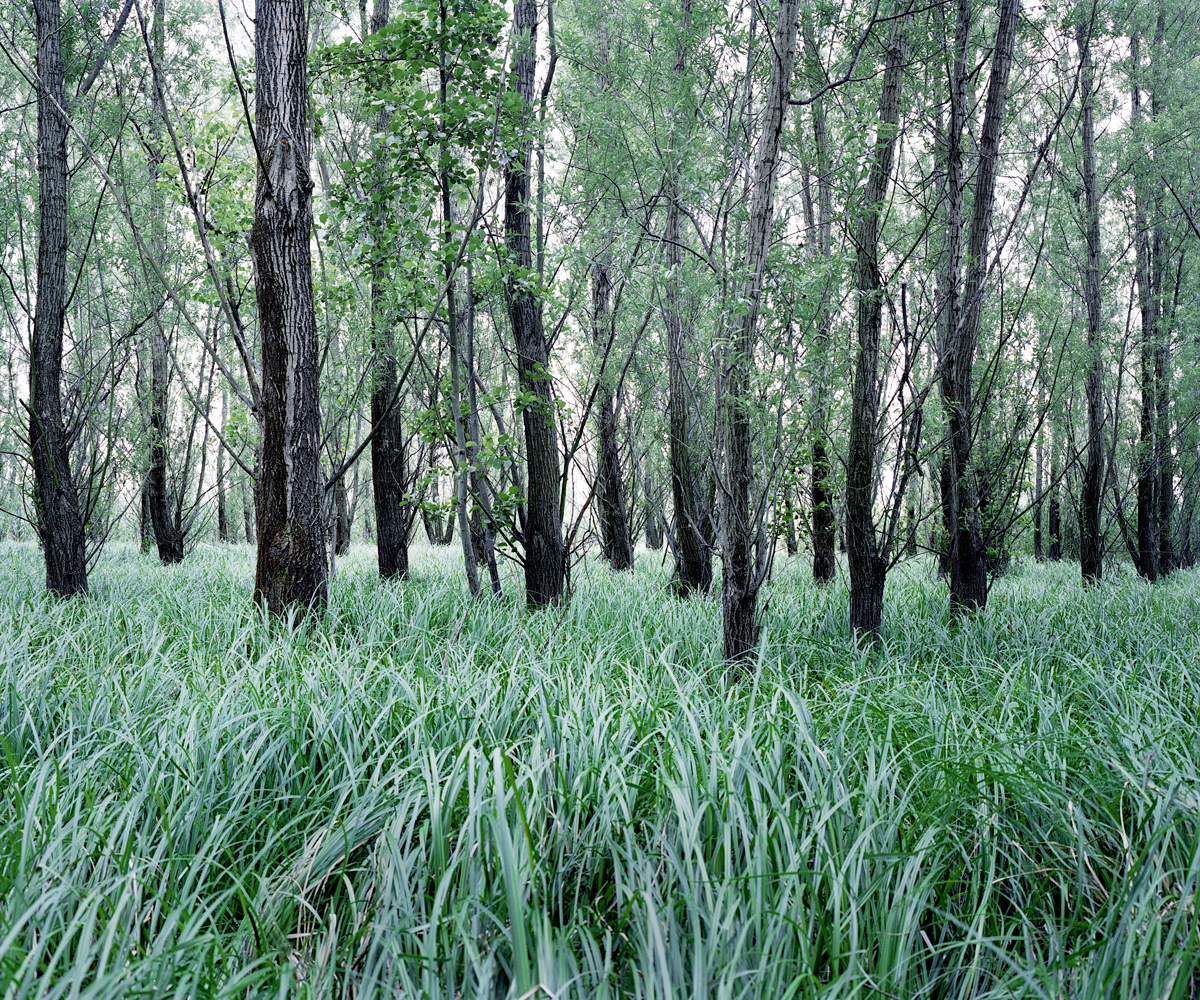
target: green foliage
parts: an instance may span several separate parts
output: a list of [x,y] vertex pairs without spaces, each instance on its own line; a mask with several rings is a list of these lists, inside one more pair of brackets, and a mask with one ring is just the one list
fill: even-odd
[[923,559],[894,573],[882,653],[857,652],[847,641],[844,588],[817,589],[795,563],[779,568],[754,679],[726,685],[717,600],[675,601],[655,558],[619,579],[580,566],[577,598],[562,611],[528,616],[500,601],[470,606],[453,556],[418,549],[410,584],[379,585],[366,549],[343,560],[326,617],[311,631],[281,629],[252,610],[248,549],[202,550],[184,567],[156,568],[130,550],[110,549],[96,569],[92,596],[69,604],[47,599],[33,547],[6,545],[0,579],[0,969],[8,998],[49,995],[332,996],[549,996],[936,997],[1180,997],[1196,986],[1196,893],[1200,872],[1200,752],[1192,708],[1200,675],[1200,612],[1194,572],[1150,589],[1129,576],[1085,592],[1070,567],[1018,568],[995,586],[986,613],[957,621]]

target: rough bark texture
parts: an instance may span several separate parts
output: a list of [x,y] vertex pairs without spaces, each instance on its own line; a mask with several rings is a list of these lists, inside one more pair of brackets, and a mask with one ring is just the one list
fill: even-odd
[[855,227],[857,304],[856,309],[857,350],[854,364],[846,494],[846,529],[850,576],[850,626],[857,635],[876,639],[880,636],[883,594],[887,568],[886,554],[881,551],[873,519],[877,477],[876,456],[879,392],[879,355],[882,324],[883,292],[879,264],[879,226],[894,159],[904,66],[907,56],[907,18],[899,19],[889,40],[878,111],[879,125],[860,217]]
[[[216,480],[218,505],[217,509],[218,541],[227,543],[230,541],[226,481],[225,480],[225,450],[223,445],[218,442]],[[228,409],[227,389],[223,387],[222,392],[221,421],[221,433],[224,437]]]
[[765,546],[755,542],[763,536],[762,505],[753,503],[755,481],[752,447],[752,416],[751,381],[759,307],[772,224],[782,136],[791,90],[797,42],[798,0],[781,0],[774,34],[771,75],[756,152],[747,236],[746,279],[741,298],[744,310],[729,347],[722,383],[724,474],[720,489],[720,510],[724,655],[728,663],[749,657],[756,649],[758,634],[756,603],[766,561]]
[[[1141,408],[1140,431],[1136,458],[1137,480],[1137,571],[1153,583],[1158,577],[1159,532],[1157,494],[1159,484],[1156,439],[1157,388],[1155,376],[1155,339],[1157,304],[1152,280],[1151,241],[1147,215],[1149,195],[1144,178],[1135,181],[1135,220],[1134,224],[1135,272],[1138,287],[1141,322],[1140,370]],[[1135,129],[1140,126],[1143,115],[1139,67],[1140,53],[1140,37],[1135,33],[1131,36],[1132,120]]]
[[47,589],[64,598],[87,592],[87,565],[84,521],[77,486],[71,472],[68,437],[63,422],[61,387],[68,237],[67,106],[63,90],[64,77],[59,0],[36,0],[37,69],[41,84],[38,90],[38,184],[39,236],[37,270],[37,297],[30,351],[29,437],[34,478],[34,508],[45,560]]
[[323,511],[324,487],[320,474],[319,348],[316,334],[309,239],[312,227],[312,182],[308,174],[306,5],[300,0],[260,0],[256,10],[256,142],[264,163],[258,174],[254,222],[248,239],[254,268],[260,334],[262,343],[263,433],[257,501],[257,560],[255,598],[279,616],[290,609],[320,610],[327,600],[327,566]]
[[[602,553],[613,570],[621,571],[633,568],[633,553],[617,439],[618,421],[616,398],[607,380],[607,373],[601,372],[596,401],[599,442],[596,491],[599,502],[599,517]],[[598,351],[603,352],[610,335],[612,286],[607,259],[601,259],[594,265],[592,294],[593,302],[593,341]]]
[[[150,441],[150,460],[146,497],[160,560],[165,564],[181,562],[184,556],[184,534],[180,518],[174,515],[179,506],[177,492],[183,485],[171,483],[168,466],[168,444],[170,436],[168,342],[160,317],[156,315],[148,327],[151,362],[151,381],[149,407]],[[165,51],[164,23],[165,5],[162,0],[156,0],[151,42],[154,58],[152,62],[151,111],[147,146],[150,200],[149,241],[150,252],[161,262],[166,258],[165,198],[159,186],[160,169],[165,157],[162,148],[160,124],[165,118],[161,73]]]
[[[831,347],[833,324],[833,312],[830,303],[837,300],[837,290],[831,287],[822,288],[822,302],[816,319],[811,447],[811,473],[813,576],[818,583],[832,582],[836,572],[834,503],[829,434],[829,401],[832,391]],[[815,212],[810,197],[805,198],[809,227],[816,237],[812,244],[819,259],[827,262],[834,249],[832,235],[833,211],[832,159],[829,150],[824,99],[818,96],[812,104],[813,134],[817,189]],[[813,89],[821,89],[825,81],[815,43],[806,33]]]
[[1081,53],[1080,85],[1082,96],[1082,167],[1087,255],[1085,270],[1084,296],[1088,320],[1087,342],[1089,357],[1085,391],[1087,403],[1088,425],[1087,456],[1082,485],[1079,517],[1081,574],[1085,583],[1097,582],[1101,579],[1103,554],[1100,527],[1100,503],[1104,471],[1102,391],[1100,252],[1099,195],[1097,183],[1094,114],[1094,72],[1090,49],[1092,32],[1089,25],[1081,24],[1077,30],[1077,40]]
[[[987,564],[982,526],[980,490],[972,453],[977,430],[973,413],[973,366],[979,338],[988,268],[988,248],[999,161],[999,150],[1020,6],[1018,0],[1002,0],[979,142],[970,228],[965,247],[963,241],[965,178],[964,163],[964,132],[968,117],[967,88],[972,67],[969,43],[971,27],[971,0],[959,0],[955,31],[955,60],[951,90],[947,164],[948,222],[945,338],[940,349],[940,386],[948,423],[946,518],[950,533],[950,593],[952,607],[963,612],[984,607],[987,597]],[[960,285],[960,270],[965,268],[965,277]]]
[[530,214],[530,162],[533,137],[536,58],[537,0],[515,0],[513,23],[514,54],[512,76],[521,107],[519,146],[505,169],[505,239],[510,259],[504,286],[516,348],[527,465],[527,499],[524,532],[524,564],[527,608],[557,603],[562,597],[565,577],[565,558],[559,504],[559,460],[553,387],[548,370],[548,352],[543,327],[540,293],[530,286],[534,279]]
[[[397,390],[397,360],[387,286],[387,266],[382,247],[377,246],[371,260],[370,275],[371,329],[374,370],[370,405],[372,425],[380,428],[371,445],[371,457],[378,569],[381,579],[407,579],[409,574],[408,544],[413,516],[407,493],[410,485],[401,406],[392,406]],[[387,228],[388,208],[382,195],[384,164],[377,161],[378,176],[374,182],[379,196],[375,206],[374,226],[381,239]],[[373,34],[388,24],[390,13],[389,0],[376,0],[370,21],[363,24]],[[374,126],[376,133],[386,133],[390,126],[391,114],[385,108],[379,110]]]
[[[669,441],[673,511],[672,549],[676,564],[676,585],[681,596],[708,591],[713,580],[711,548],[705,536],[709,516],[702,503],[698,464],[693,449],[693,393],[688,371],[687,340],[683,317],[683,254],[681,222],[683,155],[690,134],[688,117],[679,110],[674,120],[671,147],[675,151],[667,167],[664,195],[666,214],[664,236],[667,277],[665,284],[666,309],[664,318],[667,336]],[[675,99],[681,106],[687,87],[687,33],[690,28],[692,0],[680,0],[680,37],[672,69],[677,90]]]

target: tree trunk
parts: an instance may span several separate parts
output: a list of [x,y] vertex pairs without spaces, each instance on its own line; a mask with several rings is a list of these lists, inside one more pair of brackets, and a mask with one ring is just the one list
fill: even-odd
[[[633,552],[621,473],[617,435],[618,426],[616,401],[605,372],[601,372],[597,395],[597,419],[600,445],[598,459],[596,491],[600,507],[599,517],[603,555],[614,571],[630,570],[633,565]],[[593,342],[598,351],[603,352],[610,333],[611,284],[608,259],[600,259],[593,267]]]
[[[217,491],[217,516],[218,538],[220,542],[226,543],[230,541],[225,475],[224,454],[224,445],[218,442],[216,479]],[[224,437],[228,411],[227,388],[223,386],[222,391],[221,420],[221,436]]]
[[664,235],[667,274],[665,284],[666,311],[664,316],[667,335],[669,444],[674,518],[672,549],[676,564],[676,582],[680,595],[686,596],[694,592],[707,593],[712,583],[712,552],[703,535],[708,516],[701,505],[697,463],[693,450],[693,395],[688,373],[687,338],[683,318],[683,254],[681,222],[683,155],[690,134],[689,121],[682,109],[687,88],[687,35],[690,28],[692,0],[681,0],[679,34],[672,71],[677,92],[675,96],[677,108],[672,120],[671,159],[667,165],[664,196],[667,213]]
[[38,86],[37,146],[39,230],[36,307],[30,350],[30,375],[29,436],[34,477],[35,520],[45,559],[47,588],[58,596],[67,597],[87,592],[87,561],[83,513],[70,464],[69,441],[63,421],[61,390],[64,315],[66,304],[66,263],[68,248],[68,171],[66,143],[68,128],[61,43],[60,0],[35,0]]
[[320,472],[319,348],[316,333],[310,253],[313,185],[308,173],[306,4],[299,0],[261,0],[256,9],[256,141],[262,160],[258,174],[254,222],[248,237],[255,274],[263,375],[263,437],[257,500],[258,546],[255,598],[281,617],[291,608],[320,611],[326,602],[328,568],[322,512],[324,493]]
[[1061,486],[1060,482],[1061,464],[1059,458],[1060,443],[1057,435],[1052,434],[1050,451],[1051,455],[1049,495],[1047,518],[1047,559],[1052,562],[1059,562],[1062,557],[1061,524],[1061,508],[1060,504]]
[[[1145,181],[1135,173],[1135,273],[1138,286],[1141,322],[1140,373],[1141,405],[1140,435],[1137,450],[1137,569],[1139,574],[1151,582],[1157,580],[1159,551],[1156,495],[1159,484],[1156,456],[1156,424],[1155,333],[1157,308],[1156,293],[1152,281],[1151,241],[1146,214],[1148,195]],[[1136,32],[1131,36],[1132,120],[1136,132],[1143,117],[1139,66],[1140,40]]]
[[[1043,520],[1044,438],[1045,426],[1037,431],[1035,455],[1036,470],[1035,475],[1035,494],[1033,512],[1034,525],[1033,538],[1035,561],[1040,562],[1044,561],[1045,556],[1043,536]],[[1046,407],[1044,386],[1039,375],[1038,381],[1039,399],[1039,419],[1044,421]]]
[[663,546],[663,533],[661,529],[661,511],[659,505],[653,501],[649,480],[649,475],[644,475],[643,480],[645,523],[644,535],[646,547],[652,551],[657,551]]
[[874,522],[874,505],[877,479],[876,456],[879,392],[879,354],[882,325],[883,291],[879,265],[879,228],[893,163],[900,110],[903,75],[908,49],[907,15],[896,21],[888,45],[878,113],[879,124],[860,217],[855,227],[857,308],[856,317],[858,350],[855,358],[846,491],[846,527],[850,575],[850,625],[855,634],[877,641],[880,637],[883,594],[887,570],[886,553],[881,552]]
[[343,556],[348,552],[350,545],[351,521],[350,510],[344,476],[337,480],[333,487],[333,495],[335,511],[335,524],[334,555]]
[[1082,113],[1083,175],[1087,253],[1084,296],[1088,318],[1087,340],[1089,359],[1086,387],[1088,422],[1087,457],[1081,492],[1080,521],[1080,553],[1082,578],[1085,583],[1098,582],[1101,578],[1103,556],[1100,529],[1100,502],[1104,473],[1102,391],[1100,252],[1099,197],[1097,182],[1094,116],[1094,73],[1091,55],[1091,27],[1082,22],[1077,28],[1077,43],[1081,52],[1080,86],[1083,97]]
[[240,489],[240,496],[243,516],[245,540],[247,544],[254,544],[256,535],[254,528],[254,515],[253,506],[249,498],[245,480],[241,480]]
[[[1020,7],[1019,0],[1002,0],[978,150],[970,231],[964,248],[963,239],[965,189],[964,136],[968,114],[967,87],[972,68],[970,55],[971,1],[960,0],[955,31],[955,61],[952,80],[947,155],[949,211],[947,239],[946,319],[945,338],[940,350],[940,386],[948,424],[946,503],[945,518],[950,534],[950,594],[952,607],[960,612],[983,608],[987,599],[987,565],[982,527],[979,484],[972,453],[977,429],[973,412],[973,368],[981,324],[988,267],[988,248],[999,161],[999,150]],[[960,272],[965,264],[965,277],[960,286]]]
[[[148,326],[151,352],[150,429],[150,464],[148,478],[147,501],[160,560],[165,564],[181,562],[184,556],[184,539],[180,524],[173,514],[183,483],[173,489],[169,478],[167,449],[170,433],[168,343],[160,318],[157,314]],[[150,127],[147,147],[149,174],[148,183],[151,200],[149,252],[161,261],[166,259],[165,200],[159,184],[160,165],[165,158],[162,150],[160,125],[166,113],[162,95],[163,83],[160,76],[165,48],[164,26],[165,6],[163,0],[156,0],[151,44],[153,48]]]
[[[821,291],[822,299],[816,323],[811,441],[811,473],[813,576],[818,583],[829,583],[836,574],[834,497],[831,475],[828,401],[832,393],[831,347],[832,343],[833,313],[830,303],[838,299],[837,289],[827,287]],[[812,197],[805,198],[809,228],[815,231],[814,254],[827,267],[833,250],[832,230],[833,216],[833,164],[829,149],[824,99],[819,97],[813,101],[812,112],[817,189],[816,212],[812,210]],[[819,66],[819,56],[814,41],[806,30],[805,39],[810,62],[814,68]],[[819,90],[825,83],[824,74],[815,74],[811,86]]]
[[782,0],[774,33],[772,71],[756,154],[746,249],[746,280],[741,297],[744,310],[728,350],[722,384],[721,414],[723,423],[724,477],[720,492],[724,658],[731,664],[753,655],[758,639],[756,604],[766,562],[763,544],[755,542],[763,537],[762,510],[756,515],[752,494],[755,483],[752,447],[752,412],[751,383],[757,323],[774,212],[774,200],[782,137],[790,97],[796,50],[798,0]]
[[[372,249],[370,268],[370,291],[373,376],[370,406],[372,425],[380,428],[371,445],[371,457],[378,571],[382,580],[407,579],[409,574],[408,542],[412,517],[406,493],[409,478],[401,406],[396,401],[398,378],[392,316],[389,301],[386,248],[377,246]],[[389,209],[384,180],[386,143],[377,143],[375,165],[378,176],[373,180],[374,226],[378,233],[388,232]],[[390,15],[389,0],[375,0],[369,30],[374,34],[387,25]],[[387,134],[392,114],[385,108],[380,108],[374,126],[376,134]]]
[[527,607],[534,608],[558,602],[562,597],[565,579],[565,560],[559,504],[559,460],[553,384],[548,371],[549,358],[543,327],[540,291],[531,287],[530,277],[533,267],[530,212],[530,164],[534,123],[534,92],[536,65],[537,0],[515,0],[512,31],[514,50],[512,73],[521,110],[519,146],[505,168],[505,242],[512,262],[504,279],[507,304],[514,337],[521,393],[525,401],[521,409],[526,449],[528,498],[524,530],[524,563]]

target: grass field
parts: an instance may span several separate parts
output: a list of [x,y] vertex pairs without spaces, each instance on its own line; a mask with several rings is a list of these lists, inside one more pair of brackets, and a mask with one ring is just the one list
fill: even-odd
[[0,997],[656,997],[932,997],[1193,998],[1200,987],[1197,885],[1200,880],[1200,575],[1184,572],[1151,589],[1127,572],[1089,593],[1078,585],[1078,565],[1022,566],[996,584],[985,613],[960,624],[948,617],[946,591],[921,561],[896,571],[887,594],[884,652],[857,651],[849,641],[844,583],[820,592],[799,562],[777,566],[757,672],[732,686],[720,666],[720,600],[676,601],[656,555],[641,555],[632,578],[586,563],[568,609],[525,616],[512,601],[469,608],[455,551],[416,550],[411,583],[380,586],[367,548],[340,563],[327,617],[311,633],[270,626],[250,606],[251,550],[203,548],[175,569],[116,546],[101,559],[87,599],[57,604],[46,598],[37,550],[0,544]]

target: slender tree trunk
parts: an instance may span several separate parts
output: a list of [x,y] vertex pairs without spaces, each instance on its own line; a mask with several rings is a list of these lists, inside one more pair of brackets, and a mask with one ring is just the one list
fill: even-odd
[[[147,501],[160,559],[165,565],[180,562],[184,556],[184,537],[172,510],[180,496],[183,483],[173,490],[169,479],[167,447],[170,435],[168,341],[158,315],[149,326],[151,362],[150,421],[150,465],[148,479]],[[165,51],[165,2],[156,0],[151,37],[153,52],[149,142],[147,146],[151,205],[149,242],[151,253],[160,261],[166,258],[165,199],[159,185],[160,167],[165,158],[161,141],[161,123],[165,118],[161,74]]]
[[[1158,484],[1156,446],[1155,323],[1157,311],[1156,294],[1152,282],[1151,241],[1146,215],[1147,192],[1144,180],[1135,172],[1135,209],[1134,236],[1141,322],[1140,375],[1141,401],[1140,437],[1137,450],[1137,571],[1152,583],[1158,576],[1158,534],[1156,494]],[[1131,37],[1132,119],[1135,130],[1141,125],[1143,115],[1139,66],[1140,40],[1136,32]]]
[[653,500],[648,474],[643,477],[645,524],[644,534],[646,547],[652,551],[657,551],[663,546],[663,533],[661,529],[661,513],[659,505]]
[[1060,445],[1059,436],[1052,432],[1050,450],[1050,473],[1049,496],[1047,516],[1047,559],[1052,562],[1059,562],[1062,557],[1060,487],[1061,464],[1059,458]]
[[[597,395],[597,420],[600,440],[596,490],[599,500],[602,553],[614,571],[630,570],[633,565],[633,552],[623,486],[617,437],[618,420],[616,402],[606,374],[601,372]],[[609,274],[609,263],[605,255],[593,267],[593,344],[602,353],[609,337],[612,286]]]
[[[984,607],[987,599],[987,564],[982,527],[980,487],[972,453],[977,430],[973,412],[973,367],[980,331],[988,266],[988,251],[1002,131],[1020,7],[1019,0],[1002,0],[978,150],[970,228],[965,247],[962,240],[965,181],[963,162],[970,60],[971,0],[960,0],[955,32],[955,67],[951,90],[947,185],[950,203],[948,226],[946,332],[940,355],[941,372],[940,385],[948,423],[946,519],[950,532],[950,592],[952,608],[964,612]],[[965,280],[959,288],[959,272],[965,265]]]
[[263,376],[263,433],[258,492],[258,550],[255,597],[277,615],[284,615],[289,608],[322,610],[327,599],[327,566],[323,516],[324,489],[320,473],[319,349],[316,332],[310,253],[313,185],[308,173],[307,88],[307,20],[304,0],[261,0],[256,8],[256,142],[262,161],[258,175],[254,222],[248,239],[255,271]]
[[1100,500],[1104,474],[1102,388],[1100,255],[1099,196],[1097,181],[1094,116],[1095,83],[1091,52],[1091,26],[1081,22],[1077,29],[1077,40],[1081,53],[1080,87],[1083,97],[1082,113],[1083,175],[1087,253],[1084,295],[1088,319],[1087,341],[1089,357],[1086,387],[1088,422],[1087,456],[1081,492],[1080,523],[1080,552],[1082,577],[1085,583],[1097,582],[1101,579],[1103,554],[1100,527]]
[[562,598],[565,579],[565,558],[559,506],[559,460],[553,386],[548,370],[549,358],[543,328],[541,294],[530,286],[529,276],[533,268],[530,212],[530,163],[533,135],[537,21],[537,0],[515,0],[513,23],[513,79],[521,109],[519,146],[505,169],[505,242],[512,262],[505,279],[506,299],[516,347],[520,388],[526,401],[521,410],[526,449],[528,499],[524,531],[524,562],[527,606],[533,608],[558,602]]
[[[1035,494],[1033,511],[1034,525],[1034,553],[1036,561],[1041,562],[1045,559],[1043,532],[1043,496],[1044,474],[1044,426],[1037,431],[1035,454]],[[1039,375],[1038,381],[1039,403],[1039,419],[1044,420],[1046,406],[1044,385]]]
[[691,26],[692,0],[680,0],[679,36],[672,71],[675,88],[676,109],[672,118],[671,151],[666,168],[664,199],[667,213],[664,234],[666,274],[665,289],[665,323],[667,336],[669,445],[674,526],[672,533],[677,588],[683,597],[695,592],[706,593],[712,584],[712,552],[703,534],[708,517],[702,509],[697,463],[693,448],[693,393],[688,371],[687,340],[683,317],[684,271],[681,219],[682,180],[684,155],[690,136],[689,120],[684,110],[689,92],[687,77],[688,32]]
[[879,229],[893,163],[900,112],[904,68],[908,50],[907,15],[896,21],[888,45],[878,111],[879,124],[860,217],[855,227],[857,308],[856,317],[858,347],[854,367],[846,494],[846,522],[850,576],[850,626],[856,634],[878,641],[881,630],[882,606],[887,567],[886,553],[881,552],[875,527],[874,508],[877,475],[876,460],[879,389],[879,359],[883,305],[883,289],[879,266]]
[[[218,504],[217,508],[218,538],[220,542],[226,543],[230,542],[229,523],[227,504],[227,493],[225,479],[224,446],[218,442],[216,479]],[[223,386],[222,391],[221,418],[221,436],[224,437],[228,410],[227,387]]]
[[[381,580],[407,579],[409,574],[408,544],[411,515],[406,491],[409,479],[401,405],[392,405],[397,392],[397,361],[388,285],[388,264],[384,247],[376,246],[371,253],[370,290],[373,375],[370,407],[372,424],[381,427],[370,446],[376,529],[377,564]],[[384,177],[387,144],[378,141],[375,150],[377,176],[373,180],[374,226],[378,233],[387,233],[390,213]],[[373,35],[387,25],[390,15],[389,0],[375,0],[372,17],[364,25]],[[391,113],[385,108],[380,108],[374,124],[376,134],[386,134],[390,127]]]
[[[449,166],[449,150],[444,144],[441,151],[442,164],[439,176],[443,222],[443,255],[447,302],[447,323],[451,371],[450,404],[456,447],[455,478],[456,507],[465,573],[471,598],[477,601],[482,594],[468,508],[469,481],[473,463],[468,452],[466,428],[462,408],[462,396],[459,335],[460,323],[459,300],[461,277],[452,271],[453,264],[449,256],[454,239],[453,228],[454,215]],[[447,70],[444,51],[439,53],[440,107],[444,130],[447,104]],[[444,1],[438,4],[442,33],[446,27],[446,9]],[[468,379],[474,375],[468,367]]]
[[798,0],[782,0],[774,33],[772,71],[756,154],[746,249],[746,281],[740,298],[745,307],[729,347],[722,382],[724,476],[720,488],[720,510],[724,652],[727,663],[739,661],[753,655],[758,639],[756,604],[765,566],[762,513],[755,514],[751,383],[757,323],[773,216],[782,137],[790,97],[797,42]]
[[36,306],[30,352],[29,436],[34,477],[34,503],[37,528],[45,557],[47,589],[65,598],[87,592],[87,563],[83,513],[70,464],[68,436],[63,421],[61,386],[68,238],[67,102],[65,97],[59,0],[35,0],[38,86],[37,144],[39,232]]
[[254,528],[254,516],[253,505],[250,501],[245,479],[240,483],[240,496],[243,516],[245,540],[247,544],[253,544],[256,536]]
[[475,347],[475,306],[473,270],[469,259],[466,265],[467,322],[466,327],[466,366],[471,375],[468,379],[468,424],[469,432],[468,455],[471,465],[471,491],[479,506],[478,529],[472,528],[478,551],[487,566],[493,594],[501,597],[502,590],[495,550],[495,522],[486,470],[479,461],[478,451],[481,438],[476,383],[479,377],[478,359]]
[[[830,415],[828,401],[832,393],[832,372],[831,357],[833,313],[830,303],[837,300],[837,289],[827,286],[821,290],[822,299],[816,322],[815,339],[812,428],[811,433],[811,472],[813,577],[819,583],[831,582],[836,574],[834,502],[830,450],[829,425]],[[814,214],[810,195],[805,197],[809,228],[815,230],[814,252],[827,267],[833,250],[832,230],[833,216],[833,165],[830,153],[824,99],[819,97],[813,101],[812,110],[817,196]],[[816,44],[806,30],[805,39],[814,91],[824,86],[824,74],[817,72],[820,62]]]

